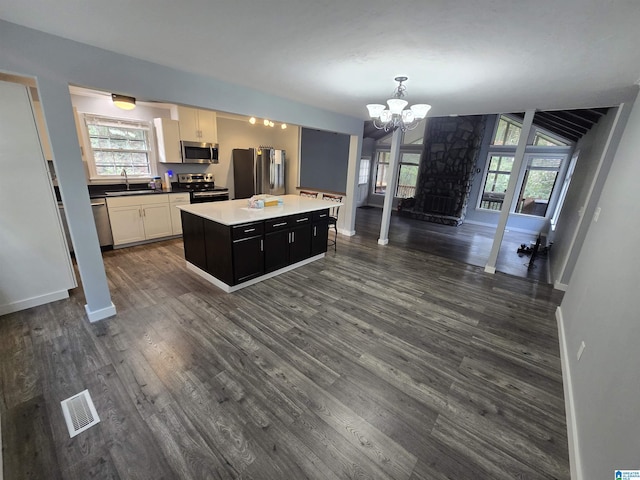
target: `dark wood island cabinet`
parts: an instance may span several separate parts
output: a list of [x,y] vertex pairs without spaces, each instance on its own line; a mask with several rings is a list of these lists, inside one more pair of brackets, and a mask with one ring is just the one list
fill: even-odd
[[281,197],[285,205],[257,210],[247,208],[247,200],[239,200],[188,205],[181,206],[185,257],[189,269],[197,273],[225,291],[230,292],[324,257],[327,250],[329,206],[326,201],[290,195]]

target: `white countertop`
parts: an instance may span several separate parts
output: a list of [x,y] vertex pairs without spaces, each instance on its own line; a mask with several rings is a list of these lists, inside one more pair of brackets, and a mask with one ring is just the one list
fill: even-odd
[[176,207],[187,212],[228,226],[263,220],[302,213],[316,211],[342,205],[342,203],[319,199],[310,198],[296,195],[278,195],[284,202],[282,206],[273,206],[260,209],[249,209],[247,199],[180,205]]

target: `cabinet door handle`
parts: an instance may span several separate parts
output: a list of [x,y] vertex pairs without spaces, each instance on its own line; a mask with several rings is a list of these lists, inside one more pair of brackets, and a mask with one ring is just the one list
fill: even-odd
[[254,229],[256,228],[252,228],[250,229],[246,229],[245,228],[244,233],[248,233],[256,230]]
[[142,210],[143,209],[139,208],[139,217],[142,217]]
[[299,219],[297,220],[298,224],[300,222],[308,221],[308,217],[304,217],[306,218]]
[[278,223],[273,225],[273,227],[278,227],[287,225],[287,222],[281,222],[283,223]]
[[295,243],[295,232],[291,232],[292,236],[292,242],[290,243]]
[[317,227],[315,226],[314,225],[313,232],[314,238],[317,234]]
[[263,240],[262,238],[260,241],[260,248],[261,252],[264,251]]

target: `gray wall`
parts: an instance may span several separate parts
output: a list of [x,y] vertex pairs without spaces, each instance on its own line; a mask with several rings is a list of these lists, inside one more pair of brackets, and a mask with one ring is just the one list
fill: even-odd
[[[635,103],[598,202],[601,212],[597,223],[592,221],[560,310],[563,322],[576,424],[579,441],[578,450],[584,480],[613,478],[614,469],[638,469],[640,446],[637,433],[640,426],[640,381],[638,372],[640,363],[640,316],[636,300],[640,287],[640,220],[635,210],[638,200],[638,179],[640,175],[638,156],[640,149],[640,103]],[[581,341],[585,342],[586,348],[580,361],[575,358]]]
[[86,228],[93,220],[74,120],[68,85],[72,84],[107,91],[131,95],[141,100],[153,100],[177,103],[215,110],[270,118],[287,123],[350,134],[362,138],[363,120],[326,111],[286,99],[200,75],[192,74],[50,35],[0,20],[0,70],[36,78],[53,154],[56,173],[87,301],[88,314],[109,310],[112,306],[95,228]]
[[[548,240],[553,241],[553,247],[550,253],[550,265],[552,279],[557,286],[568,285],[583,242],[586,235],[601,191],[613,158],[613,148],[608,148],[616,144],[624,126],[624,117],[628,116],[629,105],[619,113],[619,108],[611,108],[605,117],[584,136],[578,142],[574,151],[579,155],[573,176],[558,222],[558,226],[555,232],[551,232]],[[611,137],[612,142],[606,141]]]
[[306,128],[302,128],[300,146],[300,188],[340,193],[346,193],[347,171],[349,156],[349,144],[350,140],[348,135]]

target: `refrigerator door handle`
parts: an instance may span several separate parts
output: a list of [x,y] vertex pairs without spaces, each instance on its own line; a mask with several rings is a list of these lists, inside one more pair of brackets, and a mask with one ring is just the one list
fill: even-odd
[[275,182],[275,167],[276,169],[274,154],[273,156],[274,151],[272,150],[270,153],[269,157],[270,169],[269,173],[270,177],[269,179],[270,183],[270,189],[273,190]]

